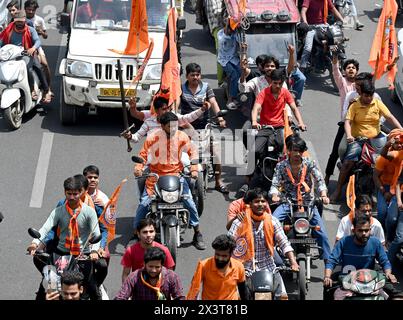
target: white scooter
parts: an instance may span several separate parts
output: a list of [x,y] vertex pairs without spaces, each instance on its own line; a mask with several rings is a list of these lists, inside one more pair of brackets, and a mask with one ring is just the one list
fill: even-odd
[[22,47],[10,44],[3,46],[0,50],[0,106],[9,125],[13,129],[17,129],[21,126],[23,113],[27,113],[39,104],[42,99],[42,92],[39,88],[39,79],[34,71],[33,73],[34,85],[34,89],[37,95],[37,100],[32,100],[31,91],[28,80],[28,76],[27,67],[23,57],[28,55],[25,49]]

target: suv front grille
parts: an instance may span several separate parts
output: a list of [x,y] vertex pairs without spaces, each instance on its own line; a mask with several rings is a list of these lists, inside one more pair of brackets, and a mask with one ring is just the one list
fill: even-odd
[[[106,81],[118,81],[118,73],[117,69],[114,65],[110,64],[104,64],[106,65],[99,64],[95,64],[95,80]],[[134,65],[130,64],[122,64],[123,76],[123,80],[126,81],[130,81],[134,78],[135,74],[135,69]]]

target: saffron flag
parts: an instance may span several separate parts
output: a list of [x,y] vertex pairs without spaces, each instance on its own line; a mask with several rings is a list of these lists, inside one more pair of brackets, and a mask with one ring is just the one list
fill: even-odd
[[174,109],[176,110],[179,103],[181,92],[180,70],[179,65],[176,38],[176,33],[177,13],[175,8],[171,8],[169,12],[163,46],[163,53],[160,88],[158,95],[164,97],[169,101],[168,105],[170,106],[174,103]]
[[[241,224],[238,229],[235,237],[236,243],[236,247],[233,253],[233,257],[241,261],[241,262],[245,262],[254,259],[254,243],[252,226],[251,215],[247,212],[242,223]],[[248,204],[246,207],[249,208]]]
[[[246,0],[239,0],[237,3],[237,16],[231,17],[229,18],[230,28],[233,30],[235,30],[239,24],[241,22],[242,18],[246,16],[246,9],[247,3],[246,5]],[[232,13],[235,14],[235,13],[236,12]]]
[[374,75],[375,79],[380,79],[384,73],[388,73],[387,77],[391,89],[395,88],[393,84],[397,71],[397,65],[390,67],[398,56],[397,38],[396,35],[395,24],[398,6],[395,0],[384,0],[384,4],[373,41],[368,62],[370,66],[374,69]]
[[110,50],[119,54],[128,55],[136,55],[144,51],[149,47],[148,28],[148,21],[146,9],[146,0],[132,0],[131,16],[130,23],[129,35],[128,35],[126,47],[124,51],[119,51],[114,49],[110,49]]
[[116,209],[118,200],[120,195],[121,189],[124,183],[127,182],[127,178],[124,178],[118,186],[114,191],[104,209],[101,215],[100,214],[99,222],[103,223],[106,228],[107,228],[108,232],[107,244],[108,244],[113,240],[115,236],[116,220]]
[[152,53],[154,47],[154,43],[153,39],[150,39],[150,44],[148,48],[147,52],[140,67],[137,72],[136,76],[133,79],[129,87],[126,91],[125,96],[127,96],[129,91],[130,90],[132,85],[137,82],[137,85],[142,78],[143,74],[143,73],[148,63]]
[[192,279],[191,285],[189,289],[188,293],[186,297],[186,300],[197,300],[197,297],[199,293],[202,283],[202,263],[199,259],[197,267]]
[[355,192],[355,175],[351,175],[347,186],[346,193],[346,202],[351,211],[354,211],[355,207],[355,201],[356,197]]

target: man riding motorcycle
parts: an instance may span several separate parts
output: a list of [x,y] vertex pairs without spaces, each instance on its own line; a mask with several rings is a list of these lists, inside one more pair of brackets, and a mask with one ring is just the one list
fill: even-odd
[[[79,179],[71,177],[64,181],[64,187],[66,199],[66,203],[54,209],[44,224],[39,231],[41,235],[41,239],[34,239],[27,249],[30,254],[34,255],[40,243],[44,241],[51,229],[55,227],[60,231],[58,242],[54,254],[56,258],[59,256],[71,255],[76,256],[80,255],[81,251],[89,256],[92,261],[96,261],[99,259],[98,250],[101,244],[97,243],[93,244],[91,250],[87,247],[83,249],[83,246],[92,235],[98,237],[100,233],[97,214],[94,209],[84,203],[80,198],[82,185]],[[97,290],[94,288],[88,288],[92,290]]]
[[[327,196],[327,189],[322,176],[314,161],[301,155],[307,150],[305,141],[301,139],[298,135],[292,135],[287,138],[286,149],[287,147],[287,158],[277,164],[273,177],[272,185],[269,193],[272,197],[272,202],[279,202],[282,188],[286,196],[291,199],[295,199],[305,203],[311,201],[311,190],[313,179],[315,180],[320,196],[324,204],[329,204],[329,200]],[[316,207],[313,210],[313,216],[310,222],[313,225],[319,225],[321,229],[312,231],[323,251],[322,259],[327,260],[330,253],[330,245],[324,223]],[[284,221],[289,210],[288,205],[282,204],[276,208],[273,214],[280,222]]]
[[[259,188],[248,191],[245,201],[250,204],[246,207],[246,211],[242,218],[238,217],[234,220],[228,233],[228,235],[236,238],[237,246],[233,254],[234,258],[238,259],[244,263],[247,287],[250,282],[250,278],[255,271],[264,270],[274,271],[276,267],[274,259],[275,243],[287,257],[290,261],[291,267],[293,271],[298,271],[299,267],[295,258],[294,252],[288,239],[284,232],[280,222],[267,211],[268,201],[269,200],[267,192]],[[276,288],[275,295],[275,299],[288,299],[287,293],[280,273],[275,273],[276,280],[280,285]],[[252,229],[244,228],[246,223],[252,224]],[[250,244],[246,239],[250,239]],[[251,241],[253,241],[253,246],[251,246]]]
[[[331,287],[334,280],[337,278],[338,274],[346,274],[350,271],[354,270],[367,269],[374,270],[376,260],[380,264],[387,278],[393,283],[397,282],[396,278],[391,271],[391,265],[380,240],[370,235],[371,230],[370,221],[370,217],[366,215],[355,216],[353,223],[353,235],[344,237],[339,241],[336,244],[326,264],[323,283],[324,283],[324,287]],[[341,267],[341,272],[332,274],[333,270],[340,265]],[[325,298],[328,294],[325,289]],[[339,295],[343,295],[341,291]]]
[[[261,129],[263,125],[273,126],[276,132],[276,142],[278,146],[278,150],[282,152],[284,144],[284,129],[285,121],[284,114],[286,111],[286,103],[290,106],[298,122],[300,129],[304,131],[306,128],[299,111],[290,92],[282,87],[285,79],[284,74],[282,70],[277,69],[271,72],[271,85],[260,92],[256,99],[252,112],[252,128]],[[255,161],[248,161],[248,176],[246,176],[246,184],[240,188],[246,191],[253,176],[254,171],[252,167],[256,164],[257,159],[260,159],[264,155],[269,136],[262,134],[258,134],[254,143],[253,150],[248,150],[255,153]],[[258,124],[257,118],[260,113],[260,120]]]
[[[162,129],[154,131],[151,135],[148,136],[142,148],[138,154],[145,162],[136,164],[134,174],[137,177],[142,177],[144,166],[150,155],[150,161],[149,168],[151,173],[155,173],[159,176],[170,175],[180,175],[184,167],[181,161],[181,156],[182,152],[187,152],[191,161],[197,158],[198,154],[187,135],[183,132],[178,130],[178,118],[173,112],[168,112],[160,117],[160,121]],[[187,182],[182,176],[181,181],[183,188],[183,194],[190,196],[183,200],[185,208],[189,210],[190,216],[190,224],[194,229],[193,243],[197,249],[202,250],[206,248],[199,226],[199,216]],[[135,231],[140,220],[146,217],[151,200],[150,196],[154,194],[154,186],[156,182],[155,178],[149,177],[146,181],[146,187],[143,192],[136,214],[134,221],[134,229]],[[198,165],[191,164],[191,171],[192,178],[196,179],[198,175]]]
[[341,195],[341,190],[344,183],[355,163],[359,160],[365,140],[360,140],[356,141],[356,138],[362,137],[382,143],[384,138],[380,128],[380,121],[382,116],[386,118],[392,125],[402,130],[402,128],[398,120],[392,115],[387,107],[381,102],[374,98],[375,89],[374,84],[370,81],[364,81],[360,87],[361,94],[359,99],[352,103],[347,112],[344,125],[348,144],[346,152],[344,156],[342,167],[340,172],[336,189],[329,199],[334,202],[338,201]]
[[47,103],[50,102],[50,98],[48,94],[49,88],[47,81],[44,75],[38,59],[35,55],[41,44],[38,34],[34,28],[27,25],[26,22],[26,15],[24,11],[19,11],[15,16],[14,21],[8,25],[8,26],[0,35],[0,48],[7,44],[11,44],[24,47],[29,57],[23,57],[23,60],[27,63],[28,79],[32,94],[32,99],[35,100],[37,95],[33,88],[34,82],[31,69],[34,69],[39,79],[45,97],[43,101]]
[[343,18],[334,6],[331,0],[304,0],[302,5],[301,14],[302,22],[312,27],[313,29],[309,31],[306,35],[304,47],[301,59],[300,69],[304,72],[308,66],[310,59],[315,34],[317,29],[322,28],[327,28],[327,12],[331,10],[337,19],[343,22]]

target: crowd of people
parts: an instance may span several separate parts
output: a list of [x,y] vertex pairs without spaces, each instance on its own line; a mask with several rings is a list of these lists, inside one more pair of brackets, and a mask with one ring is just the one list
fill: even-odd
[[[324,287],[330,287],[339,274],[354,270],[380,268],[391,283],[396,283],[396,254],[403,242],[403,202],[401,198],[403,143],[403,128],[376,93],[371,72],[360,72],[358,61],[348,58],[340,68],[337,55],[333,55],[333,75],[340,97],[340,121],[324,177],[310,155],[307,145],[298,132],[288,132],[289,124],[294,118],[300,131],[305,131],[309,123],[304,121],[301,112],[306,69],[316,28],[325,28],[323,0],[305,0],[300,3],[302,22],[315,27],[307,36],[300,64],[294,59],[295,47],[288,45],[289,64],[285,72],[280,68],[278,58],[264,52],[255,59],[258,70],[251,70],[247,60],[239,58],[240,41],[225,15],[221,1],[205,0],[210,30],[216,39],[218,83],[222,82],[225,73],[229,89],[227,109],[235,110],[239,108],[238,93],[252,92],[256,98],[249,112],[252,129],[260,130],[267,126],[273,127],[281,155],[274,171],[270,188],[252,186],[252,174],[245,176],[245,183],[241,186],[238,199],[229,204],[226,225],[227,233],[217,236],[212,243],[215,255],[198,263],[189,289],[186,294],[179,274],[175,272],[176,263],[167,247],[156,241],[157,229],[155,222],[147,216],[151,202],[155,194],[155,179],[147,178],[140,192],[140,201],[133,221],[133,244],[127,247],[122,259],[122,286],[114,299],[121,300],[155,300],[198,299],[209,300],[235,300],[251,298],[251,275],[258,270],[274,271],[277,266],[287,263],[293,272],[299,272],[298,258],[282,225],[290,211],[289,205],[283,202],[283,198],[296,200],[300,207],[317,196],[324,205],[341,200],[343,187],[360,157],[365,140],[377,147],[378,154],[373,177],[376,188],[377,218],[373,217],[374,202],[372,194],[358,194],[347,215],[340,221],[333,249],[318,207],[314,206],[310,224],[315,227],[312,233],[321,249],[320,256],[325,266],[323,281]],[[29,244],[28,251],[34,256],[36,251],[45,249],[59,256],[87,254],[94,263],[95,285],[89,284],[84,275],[76,271],[67,271],[62,274],[60,292],[48,292],[41,286],[42,296],[47,299],[79,299],[83,294],[83,285],[91,298],[100,299],[100,286],[106,277],[110,257],[108,249],[108,228],[99,220],[110,199],[99,189],[99,169],[92,165],[85,168],[81,174],[70,177],[64,181],[65,198],[59,202],[39,231],[42,237]],[[185,66],[186,81],[182,85],[179,114],[163,95],[155,97],[150,111],[138,111],[134,98],[128,102],[131,116],[144,122],[136,133],[126,132],[124,138],[143,145],[138,155],[143,161],[134,166],[134,175],[141,178],[147,171],[161,176],[172,175],[180,176],[185,167],[189,168],[191,179],[198,179],[198,135],[191,134],[205,129],[211,113],[217,114],[221,111],[213,91],[207,82],[202,81],[201,65],[193,62]],[[200,217],[187,179],[180,177],[185,207],[189,212],[189,225],[194,229],[193,244],[198,251],[207,249],[200,227]],[[267,148],[268,136],[258,135],[252,145],[246,144],[249,154],[255,153],[254,158],[248,156],[249,172],[254,172],[256,160],[261,158]],[[222,167],[219,148],[214,143],[211,150],[215,181],[215,190],[224,194],[229,192],[221,179]],[[345,151],[340,160],[342,164],[335,192],[329,196],[328,185],[339,157],[339,146],[344,143]],[[282,300],[289,299],[281,273],[275,273],[278,284],[273,297]],[[90,237],[99,235],[101,240],[91,246],[91,250],[83,246]],[[387,135],[381,131],[381,124],[386,119],[394,129]],[[340,20],[344,19],[329,0],[325,0],[336,18]],[[27,0],[26,14],[35,14],[33,0]],[[347,293],[338,287],[333,297],[343,299]],[[218,127],[225,128],[227,124],[223,117],[217,117]],[[34,258],[35,265],[41,273],[44,264]],[[363,26],[355,15],[355,27],[360,30]],[[291,77],[293,87],[292,94],[289,87]],[[22,17],[19,10],[15,22]]]

